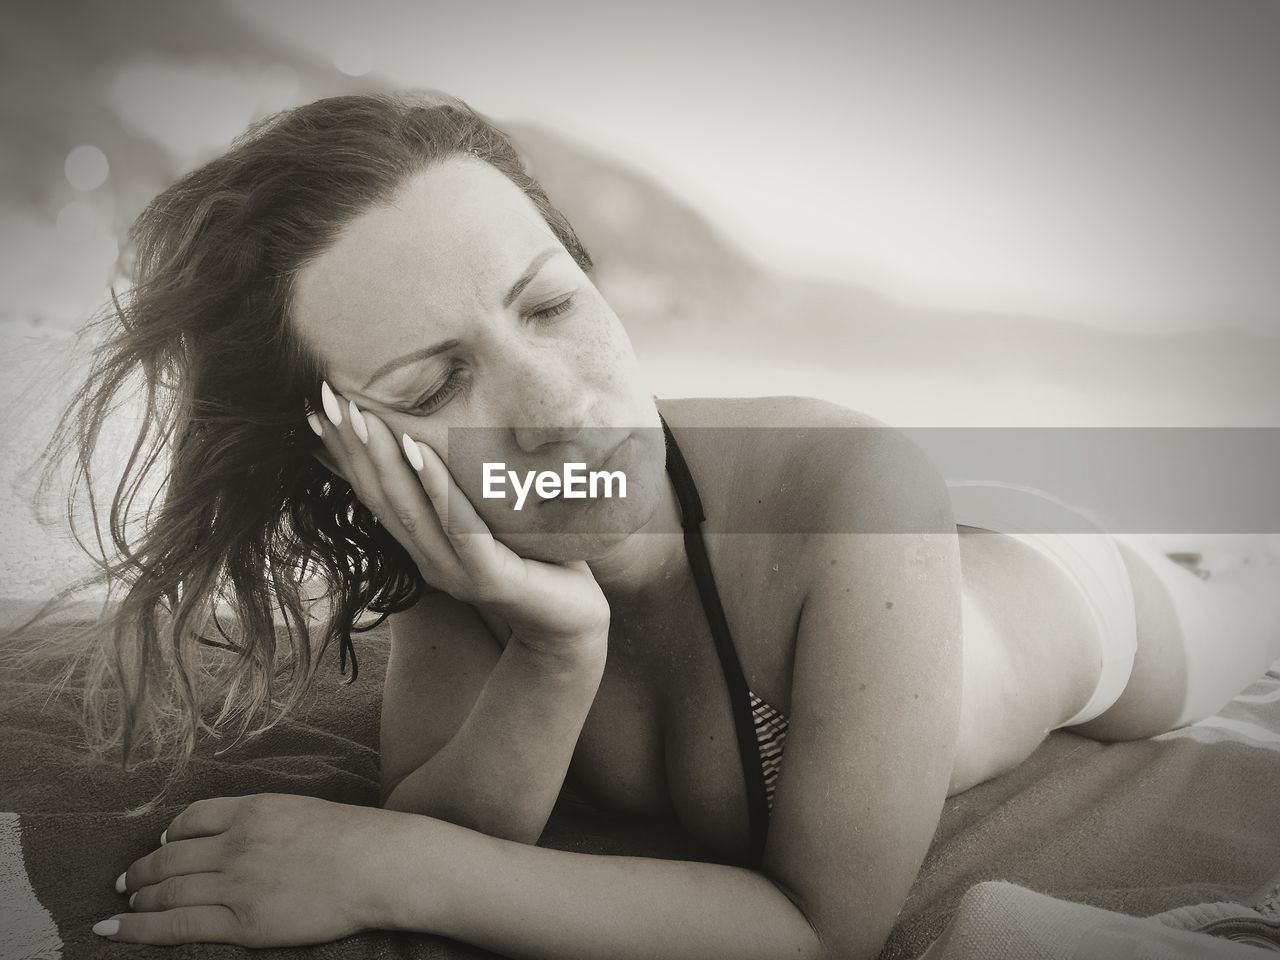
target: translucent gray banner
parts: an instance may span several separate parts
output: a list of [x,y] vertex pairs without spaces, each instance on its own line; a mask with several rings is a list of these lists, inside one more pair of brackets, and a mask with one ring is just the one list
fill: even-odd
[[[684,427],[673,430],[706,518],[704,530],[727,533],[878,533],[917,530],[939,522],[924,519],[920,507],[930,487],[917,482],[936,470],[946,479],[954,523],[1009,532],[1280,533],[1280,428],[994,428]],[[505,428],[451,428],[446,456],[457,485],[493,529],[604,534],[678,531],[682,512],[669,440],[661,428]],[[566,463],[578,466],[570,495],[563,495]],[[483,497],[486,474],[500,496]],[[594,497],[589,494],[592,471],[602,474]],[[538,486],[537,473],[559,477]],[[620,496],[619,473],[626,477],[626,496]],[[610,475],[612,493],[604,493],[605,473]],[[546,498],[558,481],[562,492]]]

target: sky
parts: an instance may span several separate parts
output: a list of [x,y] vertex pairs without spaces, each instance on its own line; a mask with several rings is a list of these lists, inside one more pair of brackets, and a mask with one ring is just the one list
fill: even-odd
[[327,57],[350,74],[373,70],[398,83],[447,89],[495,118],[538,121],[632,161],[702,208],[745,249],[781,271],[861,283],[906,300],[945,306],[1029,313],[1123,329],[1169,331],[1236,325],[1280,336],[1280,192],[1275,186],[1280,155],[1280,5],[1270,0],[1008,0],[763,3],[739,0],[618,4],[552,2],[372,3],[233,0],[235,10],[275,36]]

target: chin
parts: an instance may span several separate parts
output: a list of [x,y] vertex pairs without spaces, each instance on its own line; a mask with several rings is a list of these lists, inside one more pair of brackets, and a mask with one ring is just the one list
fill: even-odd
[[520,556],[550,562],[561,562],[596,559],[607,554],[617,545],[643,528],[653,514],[654,504],[651,497],[633,496],[632,480],[628,476],[629,496],[625,501],[551,501],[534,505],[533,509],[544,514],[536,529],[527,527],[516,531],[495,532],[495,536]]
[[610,499],[557,499],[527,504],[521,514],[510,510],[488,522],[494,536],[519,555],[548,562],[563,562],[596,559],[609,553],[618,544],[647,526],[656,512],[665,460],[642,456],[627,471],[627,497]]

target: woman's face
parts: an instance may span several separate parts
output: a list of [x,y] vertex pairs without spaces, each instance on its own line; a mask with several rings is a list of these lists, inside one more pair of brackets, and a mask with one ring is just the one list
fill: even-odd
[[[335,242],[298,272],[292,316],[299,333],[321,356],[331,388],[381,419],[396,437],[405,432],[443,455],[458,485],[496,536],[523,555],[546,560],[589,559],[643,525],[655,511],[666,450],[652,395],[641,386],[633,348],[618,318],[539,214],[531,200],[495,168],[473,157],[455,157],[426,169],[407,181],[391,202],[372,207],[349,223]],[[482,497],[485,463],[503,463],[523,480],[528,471],[564,472],[565,462],[585,463],[589,471],[627,437],[606,468],[627,473],[626,499],[542,499],[531,489],[520,511],[508,480],[502,500]]]

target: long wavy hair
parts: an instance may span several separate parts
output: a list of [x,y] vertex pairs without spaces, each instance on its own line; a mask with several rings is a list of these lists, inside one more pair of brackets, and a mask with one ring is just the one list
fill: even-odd
[[[63,679],[78,673],[87,741],[100,754],[117,750],[126,768],[141,758],[167,761],[172,785],[204,733],[237,739],[263,732],[289,712],[307,692],[323,653],[337,643],[343,672],[358,675],[352,636],[413,605],[428,588],[405,549],[379,525],[347,484],[311,456],[321,445],[305,422],[305,409],[318,410],[323,363],[297,335],[290,318],[296,274],[357,215],[392,196],[411,175],[452,155],[469,154],[490,163],[526,194],[585,273],[592,263],[570,225],[527,171],[509,137],[457,98],[430,90],[326,98],[256,121],[220,156],[184,176],[153,199],[129,229],[128,244],[134,256],[133,284],[86,324],[80,337],[99,337],[88,376],[65,408],[45,452],[38,496],[60,482],[59,464],[71,459],[73,475],[64,506],[73,531],[77,529],[77,488],[84,485],[101,559],[78,541],[98,565],[95,573],[58,593],[22,630],[92,582],[124,597],[76,635],[74,660]],[[140,386],[143,420],[106,512],[109,548],[103,541],[92,465],[104,423]],[[303,584],[320,580],[326,591],[318,598],[303,597]],[[356,624],[364,610],[379,614],[375,622]]]

